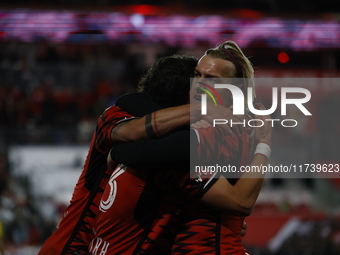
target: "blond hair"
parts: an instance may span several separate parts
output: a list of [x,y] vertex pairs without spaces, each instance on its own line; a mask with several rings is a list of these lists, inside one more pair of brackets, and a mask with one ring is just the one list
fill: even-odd
[[231,62],[235,65],[235,69],[234,78],[247,78],[243,80],[244,85],[242,88],[244,95],[247,96],[247,88],[249,87],[253,88],[253,100],[255,96],[254,70],[252,64],[249,60],[244,54],[238,45],[233,41],[229,40],[220,44],[214,48],[208,49],[205,53],[205,55],[215,58],[219,58],[227,60]]

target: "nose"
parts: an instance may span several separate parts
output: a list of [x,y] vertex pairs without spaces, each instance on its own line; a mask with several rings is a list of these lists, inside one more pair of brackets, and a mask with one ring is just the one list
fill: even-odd
[[191,81],[191,85],[190,83],[191,87],[191,88],[195,88],[199,85],[198,82],[198,78],[194,77],[196,78],[193,78]]
[[193,80],[193,82],[192,87],[193,87],[195,88],[205,86],[202,84],[205,84],[205,79],[202,77],[195,77]]

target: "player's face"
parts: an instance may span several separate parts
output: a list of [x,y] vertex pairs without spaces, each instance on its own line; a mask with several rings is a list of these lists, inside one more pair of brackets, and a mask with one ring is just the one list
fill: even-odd
[[[222,83],[216,78],[232,78],[235,71],[235,67],[233,63],[227,60],[222,59],[218,58],[213,58],[209,56],[205,55],[199,60],[198,64],[195,69],[195,73],[190,95],[191,100],[201,101],[201,94],[204,93],[204,90],[211,90],[218,93],[224,106],[229,107],[231,104],[231,94],[229,90],[225,89],[210,89],[214,87],[214,79],[216,79],[216,83]],[[203,89],[202,84],[199,82],[206,78],[209,78],[209,84],[207,84],[207,80],[203,80],[205,85]],[[207,99],[212,101],[213,99],[208,96]]]

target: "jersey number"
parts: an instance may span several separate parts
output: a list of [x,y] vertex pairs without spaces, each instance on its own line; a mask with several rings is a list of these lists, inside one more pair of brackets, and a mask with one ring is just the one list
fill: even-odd
[[117,183],[115,179],[120,175],[124,173],[126,169],[126,166],[122,165],[119,165],[115,171],[112,174],[108,183],[110,187],[110,191],[109,192],[108,197],[104,202],[103,198],[101,199],[100,206],[100,211],[105,212],[113,205],[117,192]]

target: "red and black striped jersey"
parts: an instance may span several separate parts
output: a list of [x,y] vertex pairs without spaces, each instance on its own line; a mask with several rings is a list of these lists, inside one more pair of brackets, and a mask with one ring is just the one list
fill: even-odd
[[[100,204],[101,208],[98,214],[94,228],[96,236],[88,249],[91,254],[178,254],[209,252],[206,254],[224,254],[218,252],[226,250],[236,252],[246,251],[242,247],[240,231],[244,218],[230,215],[224,215],[200,204],[197,200],[218,180],[213,172],[197,175],[190,175],[189,165],[170,169],[165,166],[161,169],[135,169],[120,165],[112,175],[110,181],[105,190]],[[235,136],[234,138],[226,137],[224,131],[219,129],[215,130],[198,130],[200,144],[197,150],[200,158],[205,162],[216,163],[216,157],[221,162],[239,165],[241,161],[246,161],[249,154],[249,140],[242,141]],[[249,139],[244,134],[243,139]],[[244,151],[242,144],[246,145]]]
[[107,157],[110,150],[114,144],[111,139],[111,132],[115,126],[123,121],[135,118],[116,106],[111,106],[105,110],[103,114],[98,119],[97,126],[92,138],[88,154],[80,176],[73,193],[70,203],[59,224],[56,230],[44,243],[38,254],[40,255],[81,254],[88,254],[88,246],[93,238],[92,226],[96,215],[99,209],[100,200],[107,183],[112,172],[107,166]]
[[161,169],[133,169],[120,164],[114,171],[104,192],[94,227],[95,236],[89,248],[90,254],[167,254],[171,249],[175,236],[176,224],[181,211],[182,204],[186,197],[174,194],[185,194],[193,199],[203,196],[205,192],[217,180],[212,180],[213,176],[206,176],[199,181],[195,179],[190,178],[190,173],[187,166],[172,168],[165,166]]
[[[171,254],[177,255],[184,254],[196,255],[201,254],[209,254],[214,255],[221,254],[233,254],[242,255],[249,254],[242,246],[241,228],[243,223],[244,217],[221,213],[204,205],[197,201],[187,201],[183,206],[173,246],[172,247]],[[248,165],[251,144],[249,136],[245,133],[239,138],[236,136],[226,136],[223,130],[218,128],[198,129],[197,131],[199,141],[198,152],[199,158],[196,163],[214,166],[218,163],[220,167],[219,172],[225,166],[232,165],[239,169],[240,165]],[[225,177],[232,183],[236,182],[240,176],[234,173],[228,176],[227,172],[222,172]]]

